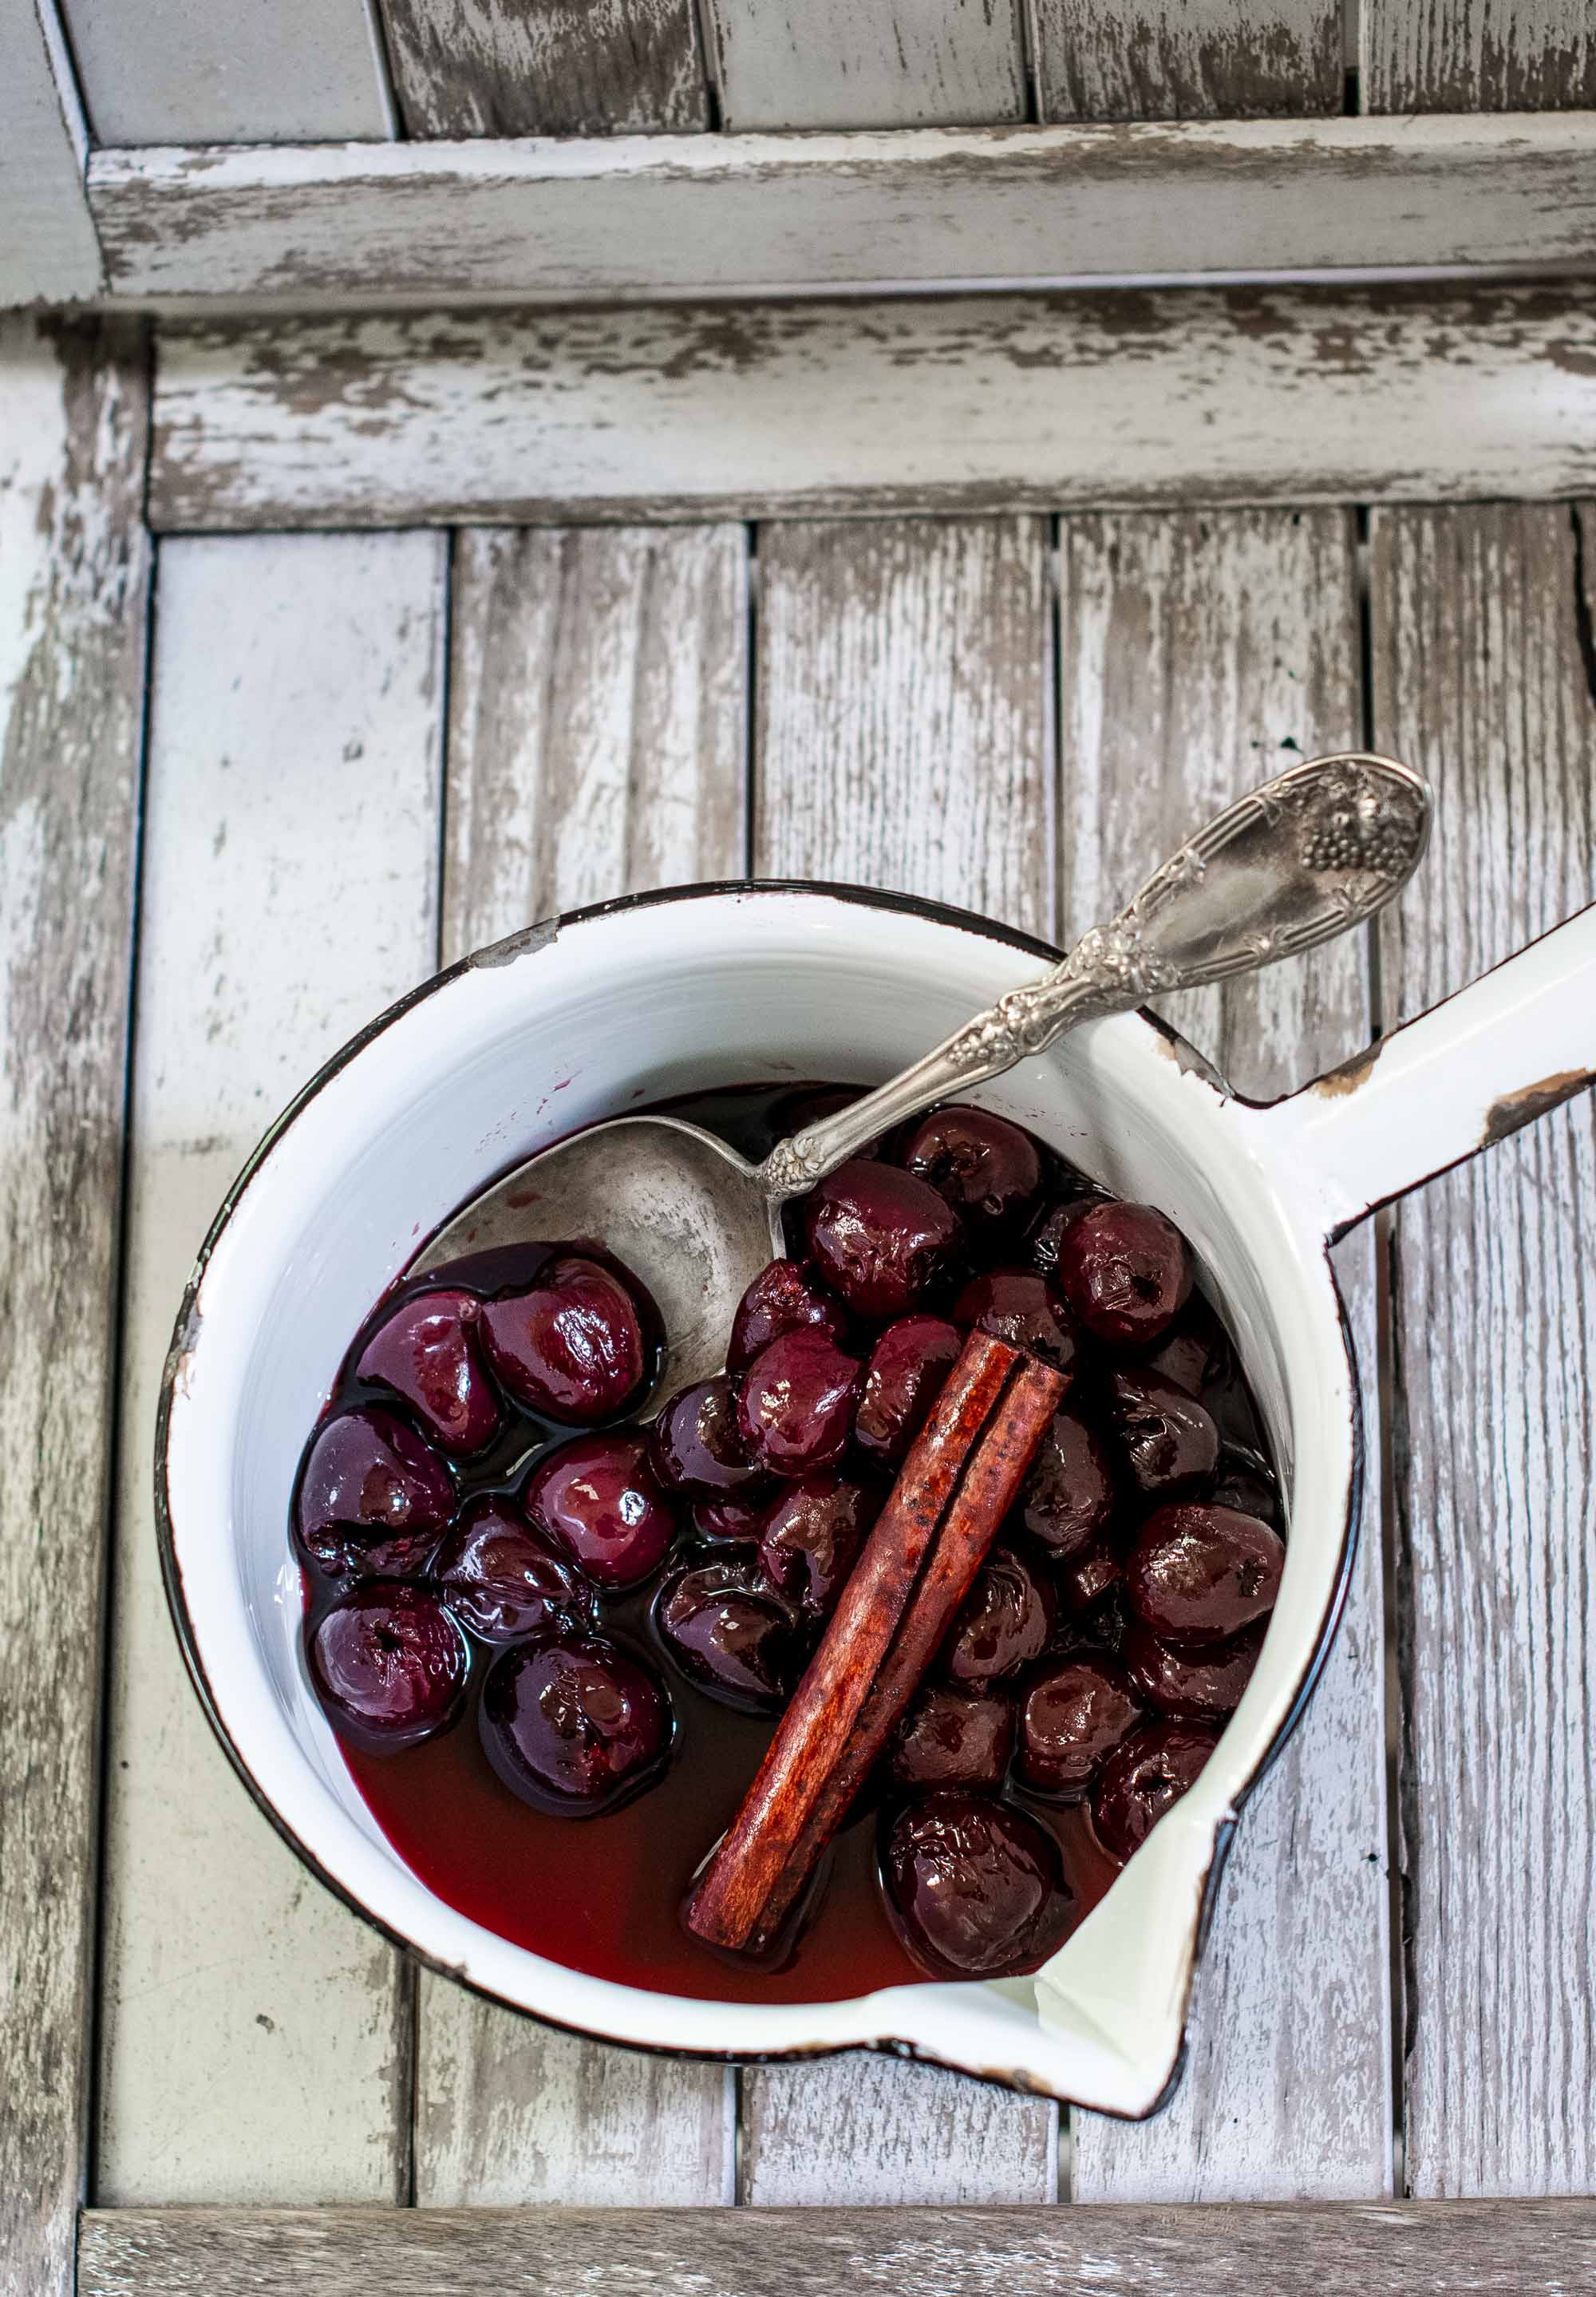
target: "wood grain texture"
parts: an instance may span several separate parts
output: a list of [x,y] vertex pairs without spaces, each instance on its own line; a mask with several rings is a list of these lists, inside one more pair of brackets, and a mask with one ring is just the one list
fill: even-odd
[[[1185,2079],[1171,2106],[1143,2126],[1076,2116],[1073,2193],[1082,2202],[1379,2198],[1392,2190],[1383,1649],[1373,1247],[1366,1234],[1341,1247],[1337,1264],[1362,1363],[1371,1465],[1354,1578],[1338,1642],[1302,1728],[1246,1809],[1197,1988]],[[1066,519],[1061,545],[1061,749],[1066,919],[1071,935],[1115,911],[1150,865],[1222,805],[1297,756],[1358,744],[1362,722],[1353,513],[1332,509]],[[1244,982],[1165,1001],[1169,1016],[1244,1093],[1265,1099],[1287,1091],[1369,1041],[1368,945],[1362,934]]]
[[[739,526],[670,531],[464,532],[456,540],[452,599],[442,955],[447,962],[553,911],[665,884],[739,875],[744,866],[747,651],[746,538]],[[646,2056],[547,2030],[424,1972],[420,1978],[414,2197],[424,2207],[546,2198],[568,2202],[716,2203],[732,2198],[736,2083],[728,2071],[666,2056]]]
[[1128,120],[1340,112],[1344,85],[1340,7],[1330,0],[1032,0],[1037,74],[1042,118]]
[[440,536],[185,541],[160,554],[136,1002],[119,1476],[108,1743],[97,2199],[103,2201],[394,2201],[406,2192],[412,2030],[410,1976],[398,1955],[313,1881],[241,1791],[194,1700],[166,1615],[153,1533],[149,1448],[159,1379],[181,1285],[224,1189],[267,1123],[318,1062],[435,964],[446,543]]
[[[1591,1766],[1596,1610],[1589,1560],[1596,1436],[1596,1311],[1585,1244],[1596,1217],[1596,1120],[1584,1097],[1404,1202],[1394,1214],[1393,1284],[1399,1404],[1396,1489],[1403,1719],[1402,1814],[1407,1918],[1406,2154],[1409,2187],[1419,2195],[1586,2192],[1596,2183],[1596,2136],[1587,2107],[1596,2068],[1596,1795]],[[1419,1010],[1591,900],[1596,890],[1596,698],[1592,647],[1591,511],[1507,506],[1379,515],[1373,527],[1371,603],[1377,737],[1433,777],[1440,805],[1427,866],[1383,926],[1384,990],[1393,1019]]]
[[1019,2297],[1266,2297],[1309,2280],[1319,2297],[1411,2297],[1414,2289],[1512,2293],[1518,2297],[1567,2297],[1596,2278],[1596,2202],[1181,2209],[827,2209],[695,2213],[650,2211],[253,2212],[199,2211],[90,2212],[83,2221],[80,2287],[84,2297],[354,2297],[375,2285],[392,2297],[433,2297],[442,2286],[465,2297],[497,2297],[508,2287],[536,2290],[540,2297],[586,2297],[598,2282],[646,2297],[737,2297],[777,2285],[792,2297],[835,2297],[837,2292],[928,2291],[937,2297],[988,2297],[998,2288]]
[[[1054,796],[1048,526],[1037,518],[784,526],[761,533],[756,669],[754,874],[840,879],[897,888],[981,910],[1035,934],[1052,934]],[[1056,2110],[938,2070],[858,2055],[744,2073],[741,2197],[753,2203],[951,2202],[1051,2200],[1056,2189]]]
[[1559,494],[1596,482],[1596,292],[1573,284],[1518,288],[1232,291],[779,304],[215,324],[162,335],[150,513],[160,529],[616,519],[1029,506]]
[[709,126],[709,103],[693,0],[380,0],[399,110],[411,137],[591,136],[627,132],[703,129]]
[[252,144],[386,137],[391,132],[365,0],[276,0],[267,8],[248,0],[62,0],[95,143],[123,145]]
[[1532,111],[1596,106],[1596,22],[1587,0],[1362,0],[1361,89],[1364,108],[1370,112]]
[[87,2120],[98,1825],[98,1685],[111,1471],[111,1405],[149,553],[140,510],[147,441],[147,359],[138,329],[45,326],[15,317],[0,322],[0,2286],[37,2297],[69,2297]]
[[943,122],[967,125],[1023,119],[1027,108],[1018,0],[881,0],[867,8],[845,0],[705,0],[706,25],[712,43],[723,126],[729,129],[915,127]]
[[0,308],[36,301],[65,302],[96,294],[103,283],[103,265],[84,181],[88,136],[70,58],[53,0],[0,0]]
[[177,299],[254,295],[360,303],[627,298],[649,301],[674,292],[995,280],[1057,282],[1098,275],[1275,274],[1356,267],[1576,265],[1588,261],[1596,217],[1596,119],[1585,113],[1534,118],[1324,119],[900,130],[886,133],[659,136],[580,141],[94,153],[88,190],[115,293]]

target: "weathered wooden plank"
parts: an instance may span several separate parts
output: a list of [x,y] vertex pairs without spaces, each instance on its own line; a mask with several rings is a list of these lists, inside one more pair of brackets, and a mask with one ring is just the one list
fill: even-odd
[[263,1127],[319,1060],[435,963],[445,560],[441,536],[184,541],[160,554],[136,1007],[119,1485],[108,1739],[98,2181],[100,2201],[394,2201],[407,2189],[412,2024],[410,1977],[399,1955],[310,1880],[240,1791],[192,1695],[165,1611],[152,1525],[148,1444],[177,1297],[213,1207]]
[[[1407,1938],[1406,2164],[1410,2189],[1419,2195],[1588,2192],[1596,2183],[1596,2138],[1587,2105],[1596,2071],[1596,1793],[1591,1766],[1596,1617],[1589,1560],[1596,1434],[1596,1316],[1585,1245],[1596,1219],[1596,1121],[1581,1099],[1404,1202],[1394,1214],[1392,1288],[1399,1388],[1395,1485],[1403,1716],[1401,1783]],[[1432,776],[1441,803],[1427,865],[1383,926],[1383,983],[1392,1020],[1421,1009],[1591,900],[1596,890],[1596,704],[1592,653],[1591,510],[1507,506],[1380,515],[1372,531],[1371,601],[1376,737]]]
[[37,301],[66,302],[98,292],[103,270],[85,186],[87,135],[70,62],[53,0],[0,0],[0,51],[5,61],[0,81],[0,308]]
[[916,130],[848,135],[642,137],[554,143],[95,152],[89,165],[89,193],[116,293],[161,298],[260,294],[340,301],[610,298],[780,287],[1265,273],[1378,267],[1570,265],[1590,260],[1596,210],[1596,118],[1567,114],[1510,119],[1322,119]]
[[0,2286],[37,2297],[69,2297],[91,2083],[90,2045],[98,1825],[98,1682],[111,1467],[111,1401],[149,550],[140,511],[147,440],[147,361],[138,329],[44,325],[15,317],[0,322]]
[[1130,120],[1340,112],[1344,89],[1341,9],[1334,0],[1032,0],[1037,74],[1042,118]]
[[826,2297],[853,2289],[934,2291],[936,2297],[988,2297],[995,2287],[1020,2297],[1112,2297],[1129,2290],[1173,2297],[1265,2297],[1309,2279],[1319,2297],[1410,2297],[1414,2289],[1522,2293],[1522,2297],[1563,2297],[1596,2277],[1596,2201],[1545,2202],[1129,2209],[818,2209],[703,2213],[621,2210],[525,2211],[132,2211],[86,2214],[80,2243],[82,2297],[251,2297],[292,2289],[296,2297],[356,2297],[376,2285],[393,2297],[432,2297],[441,2285],[467,2297],[489,2297],[517,2285],[547,2297],[585,2297],[598,2280],[649,2297],[733,2297],[777,2285],[792,2297]]
[[844,0],[705,0],[706,26],[713,48],[723,126],[730,129],[915,127],[943,122],[967,125],[1023,119],[1027,110],[1024,64],[1017,0],[884,0],[866,9]]
[[[1049,527],[1038,518],[775,527],[761,534],[756,677],[754,873],[842,879],[894,887],[977,908],[1042,935],[1053,932],[1055,842]],[[880,2058],[846,2057],[744,2074],[741,2196],[751,2202],[898,2202],[1046,2201],[1056,2193],[1056,2110],[940,2071]]]
[[[549,913],[650,886],[740,874],[745,856],[747,600],[745,532],[725,526],[667,531],[465,532],[457,539],[453,584],[443,947],[446,961]],[[564,2202],[713,2203],[731,2199],[735,2140],[733,2077],[720,2069],[668,2057],[649,2057],[555,2033],[424,1972],[420,1980],[414,2196],[423,2207],[555,2198]]]
[[398,100],[407,133],[413,137],[572,136],[708,128],[709,99],[693,0],[519,0],[519,4],[497,4],[495,0],[380,0]]
[[1596,105],[1596,24],[1587,0],[1362,0],[1361,91],[1364,108],[1370,112],[1532,111]]
[[871,510],[1556,495],[1596,483],[1596,290],[1567,284],[1518,288],[1228,291],[752,305],[214,324],[163,334],[158,370],[151,517],[160,529],[693,517]]
[[244,0],[144,0],[135,8],[119,0],[62,0],[95,142],[125,145],[311,143],[320,139],[386,138],[391,132],[386,93],[366,0],[276,0],[266,9]]
[[[1343,1247],[1337,1264],[1363,1366],[1370,1456],[1360,1556],[1340,1639],[1303,1727],[1246,1811],[1199,1978],[1186,2075],[1172,2106],[1144,2126],[1076,2117],[1073,2193],[1089,2202],[1374,2198],[1392,2190],[1383,1646],[1373,1244],[1363,1235]],[[1353,513],[1331,509],[1071,518],[1064,522],[1061,549],[1062,769],[1066,916],[1072,934],[1114,913],[1158,855],[1283,760],[1359,743],[1362,723]],[[1362,935],[1246,982],[1168,1001],[1170,1016],[1245,1093],[1281,1094],[1355,1050],[1371,1033],[1366,944]]]

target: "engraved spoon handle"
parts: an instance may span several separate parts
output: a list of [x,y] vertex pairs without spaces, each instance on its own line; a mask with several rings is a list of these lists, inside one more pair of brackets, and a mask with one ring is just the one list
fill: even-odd
[[945,1099],[1000,1074],[1082,1021],[1132,1009],[1148,998],[1246,973],[1315,947],[1370,918],[1398,893],[1421,859],[1429,833],[1433,801],[1426,780],[1399,762],[1368,753],[1342,753],[1296,765],[1226,808],[1164,863],[1112,922],[1085,934],[1059,965],[999,999],[909,1068],[847,1108],[803,1129],[776,1147],[758,1170],[773,1204],[802,1193],[881,1133]]

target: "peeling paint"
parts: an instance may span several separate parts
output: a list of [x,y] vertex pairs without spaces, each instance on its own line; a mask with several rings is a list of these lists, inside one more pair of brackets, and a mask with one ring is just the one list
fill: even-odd
[[1479,1144],[1481,1148],[1495,1145],[1534,1120],[1560,1106],[1596,1083],[1596,1072],[1583,1069],[1554,1073],[1534,1084],[1496,1100],[1489,1107]]
[[512,964],[525,956],[535,953],[553,944],[558,938],[559,920],[551,918],[539,921],[471,954],[467,961],[473,969],[493,969]]

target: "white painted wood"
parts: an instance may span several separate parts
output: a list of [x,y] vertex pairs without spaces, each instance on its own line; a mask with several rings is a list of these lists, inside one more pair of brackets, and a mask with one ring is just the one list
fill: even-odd
[[[745,853],[747,612],[746,538],[740,526],[665,530],[467,531],[457,538],[452,589],[443,946],[446,962],[547,914],[652,886],[741,874]],[[733,2198],[736,2079],[717,2066],[627,2052],[544,2029],[424,1972],[419,1982],[414,2198],[422,2207],[514,2202],[708,2204]]]
[[243,0],[62,0],[95,143],[132,146],[204,144],[267,144],[387,136],[391,131],[364,0],[274,0],[268,7]]
[[1140,119],[1339,112],[1344,96],[1340,0],[1032,0],[1037,76],[1042,119]]
[[914,127],[942,122],[969,125],[1024,119],[1027,98],[1018,0],[876,0],[864,8],[846,0],[705,0],[705,21],[714,53],[722,123],[728,129]]
[[1587,0],[1362,0],[1362,102],[1370,112],[1520,111],[1596,104],[1596,19]]
[[[1049,530],[1040,518],[796,525],[761,531],[756,680],[754,872],[889,885],[985,910],[1034,933],[1051,934],[1054,911],[1054,817]],[[744,2073],[741,2198],[754,2203],[1051,2201],[1056,2192],[1056,2110],[934,2069],[859,2056]]]
[[102,284],[102,263],[83,181],[88,139],[70,63],[53,0],[0,0],[0,308],[36,301],[65,302],[95,294]]
[[51,326],[12,316],[0,321],[0,2285],[33,2297],[69,2297],[89,2108],[99,1788],[97,1746],[126,1058],[150,548],[140,510],[147,440],[147,368],[140,331],[122,325]]
[[254,1809],[209,1732],[181,1663],[160,1589],[152,1514],[149,1443],[159,1379],[180,1288],[216,1203],[260,1132],[319,1061],[435,963],[446,541],[438,536],[186,541],[163,549],[160,569],[136,1008],[119,1486],[108,1733],[98,2199],[396,2201],[406,2192],[412,2028],[409,1975],[394,1950],[321,1890]]
[[162,529],[803,514],[824,509],[1052,507],[1108,503],[1343,500],[1559,495],[1596,481],[1596,292],[1575,285],[1460,290],[1170,291],[1156,294],[725,306],[210,325],[161,338],[151,517]]
[[[1370,1452],[1360,1552],[1341,1635],[1304,1725],[1246,1811],[1198,1980],[1185,2078],[1170,2107],[1141,2127],[1082,2115],[1075,2120],[1073,2194],[1089,2202],[1381,2198],[1392,2190],[1383,1636],[1373,1239],[1363,1233],[1342,1247],[1337,1264],[1362,1364]],[[1353,514],[1332,509],[1066,518],[1061,540],[1061,757],[1068,934],[1112,915],[1157,855],[1288,756],[1358,745],[1362,723]],[[1168,1015],[1244,1093],[1267,1099],[1291,1090],[1368,1041],[1370,1027],[1366,941],[1362,935],[1243,983],[1167,1001]]]
[[697,290],[1293,272],[1352,268],[1574,264],[1590,259],[1596,200],[1596,114],[1532,118],[1201,121],[810,136],[685,136],[232,151],[96,152],[89,163],[89,192],[114,292],[124,296],[465,300],[484,296],[652,298]]
[[380,0],[399,101],[407,134],[413,136],[565,136],[708,128],[709,99],[694,0],[540,0],[536,7],[505,5],[501,0]]

